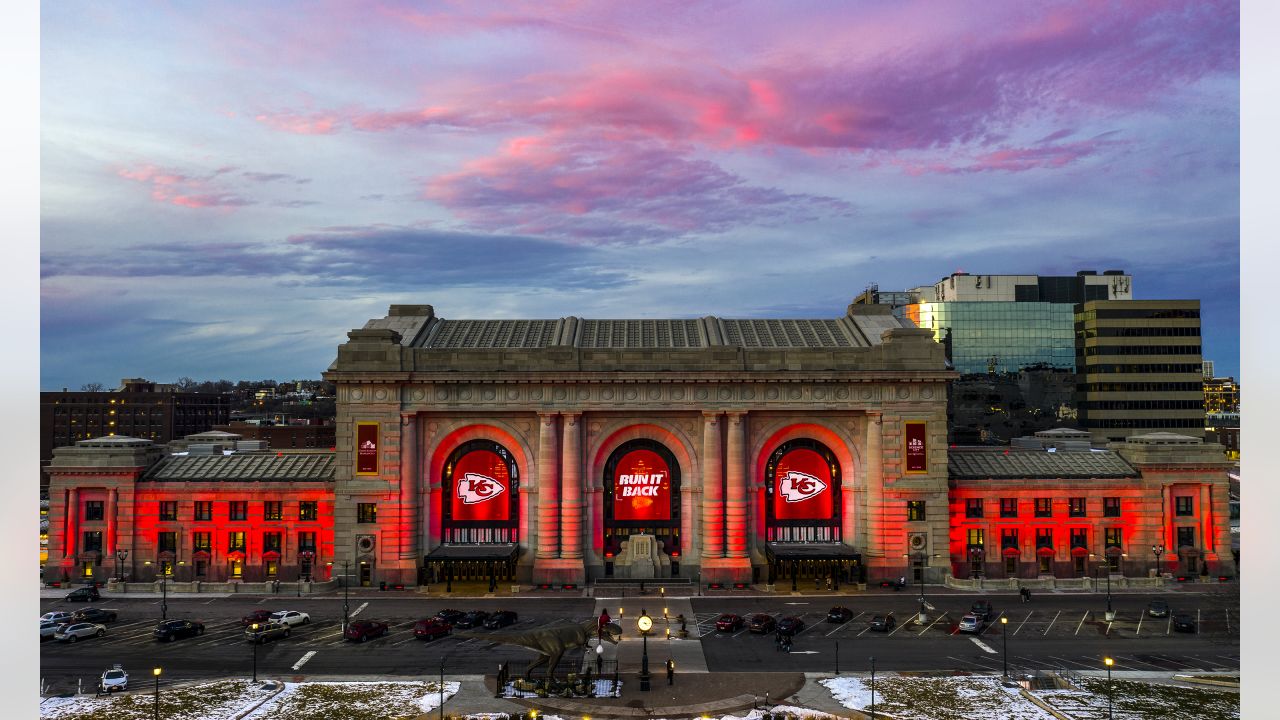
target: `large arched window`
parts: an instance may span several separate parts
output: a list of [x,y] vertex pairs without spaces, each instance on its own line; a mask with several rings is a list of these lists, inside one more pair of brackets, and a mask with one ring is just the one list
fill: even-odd
[[841,479],[839,462],[833,452],[820,442],[806,437],[789,441],[777,447],[770,456],[765,469],[766,499],[765,505],[767,542],[841,542]]
[[448,494],[442,503],[442,534],[444,543],[518,543],[519,513],[519,469],[511,453],[500,444],[487,440],[472,440],[460,446],[450,454],[445,466],[442,486]]
[[619,552],[621,542],[631,535],[643,533],[654,535],[664,543],[663,550],[674,558],[680,556],[680,468],[673,453],[661,443],[647,439],[636,439],[625,443],[612,452],[604,468],[604,541],[606,556]]

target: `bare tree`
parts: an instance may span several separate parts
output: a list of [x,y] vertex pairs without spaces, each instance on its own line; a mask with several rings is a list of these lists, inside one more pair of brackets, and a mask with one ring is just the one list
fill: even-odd
[[88,392],[101,392],[105,390],[105,387],[102,383],[94,382],[83,384],[80,388],[81,391]]

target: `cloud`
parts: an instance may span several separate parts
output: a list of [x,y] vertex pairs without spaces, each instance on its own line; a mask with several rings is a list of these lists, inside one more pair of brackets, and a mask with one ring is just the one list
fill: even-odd
[[301,178],[291,174],[285,173],[269,173],[244,171],[242,175],[247,178],[259,182],[289,181],[298,184],[306,184],[311,182],[311,178]]
[[[157,202],[191,208],[236,208],[260,204],[260,200],[250,198],[233,188],[223,187],[236,184],[237,176],[259,184],[265,183],[286,182],[297,185],[311,183],[310,179],[289,174],[246,171],[233,175],[238,168],[234,166],[223,166],[206,173],[196,173],[144,163],[136,166],[116,168],[116,175],[122,178],[149,185],[151,198]],[[271,206],[295,208],[317,204],[312,200],[271,200]]]

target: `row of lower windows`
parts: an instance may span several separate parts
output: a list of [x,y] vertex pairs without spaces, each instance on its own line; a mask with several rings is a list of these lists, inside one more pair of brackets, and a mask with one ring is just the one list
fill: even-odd
[[[178,531],[161,531],[156,534],[156,545],[158,552],[171,552],[175,554],[178,550]],[[283,532],[262,532],[261,537],[261,552],[282,552]],[[192,552],[213,552],[212,532],[204,531],[192,532]],[[103,552],[102,531],[84,531],[81,551],[90,551]],[[228,535],[227,552],[247,552],[246,531],[229,531]],[[297,537],[298,552],[316,552],[316,532],[298,532]]]
[[[1011,548],[1019,550],[1020,528],[1000,528],[1000,549]],[[1177,527],[1176,532],[1176,542],[1178,547],[1196,547],[1196,527]],[[969,528],[966,532],[967,546],[972,549],[985,548],[985,528]],[[1088,528],[1071,528],[1069,532],[1070,548],[1088,548]],[[1054,548],[1054,528],[1036,528],[1035,535],[1037,548]],[[1104,547],[1123,547],[1123,528],[1104,528]]]
[[[177,521],[179,516],[178,501],[158,501],[158,516],[161,521]],[[297,520],[302,521],[314,521],[318,519],[318,501],[299,501]],[[85,501],[82,519],[88,521],[102,520],[104,516],[104,501]],[[195,501],[193,505],[193,521],[209,521],[213,519],[213,501]],[[243,521],[248,519],[248,501],[228,501],[228,519],[232,521]],[[283,518],[283,501],[263,501],[263,520],[278,521]],[[357,523],[376,523],[376,503],[358,503],[357,508]]]

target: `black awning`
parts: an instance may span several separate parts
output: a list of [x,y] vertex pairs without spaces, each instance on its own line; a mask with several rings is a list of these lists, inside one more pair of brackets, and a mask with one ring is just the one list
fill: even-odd
[[783,561],[796,560],[854,560],[861,561],[861,554],[853,548],[841,543],[766,543],[766,553],[770,559]]
[[518,553],[518,545],[512,544],[444,544],[437,547],[424,557],[424,562],[461,561],[505,561],[514,560]]

